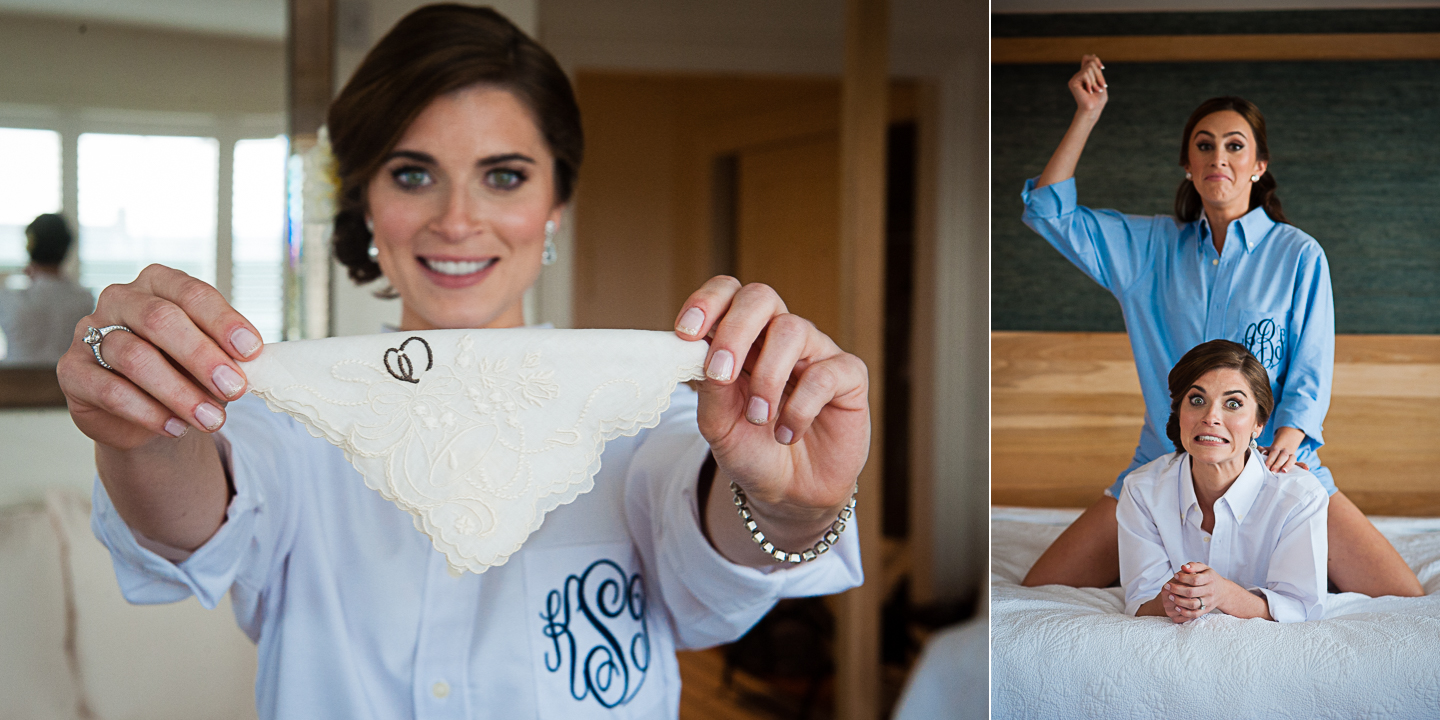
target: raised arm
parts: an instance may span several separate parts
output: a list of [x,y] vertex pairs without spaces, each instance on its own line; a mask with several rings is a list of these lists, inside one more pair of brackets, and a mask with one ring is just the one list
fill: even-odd
[[1089,136],[1100,117],[1108,98],[1108,90],[1103,74],[1104,65],[1096,55],[1087,55],[1082,58],[1081,68],[1069,81],[1068,86],[1077,104],[1077,109],[1070,126],[1036,183],[1036,187],[1043,187],[1064,181],[1072,177]]
[[[260,333],[211,286],[174,269],[151,264],[130,284],[108,286],[100,295],[95,312],[79,321],[71,347],[57,365],[57,374],[75,425],[96,443],[97,472],[117,510],[128,526],[154,541],[191,551],[203,545],[222,524],[230,493],[213,434],[225,422],[225,403],[242,395],[247,384],[237,361],[257,357],[261,347]],[[101,342],[102,356],[113,370],[103,368],[84,339],[89,327],[102,328],[116,324],[132,331],[111,330]]]

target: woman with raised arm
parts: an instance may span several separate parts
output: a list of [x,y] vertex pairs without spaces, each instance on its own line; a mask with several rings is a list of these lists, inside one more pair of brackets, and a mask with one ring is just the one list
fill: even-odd
[[[213,288],[174,269],[151,265],[132,283],[106,288],[57,370],[74,422],[96,443],[97,469],[92,526],[110,550],[124,596],[136,603],[172,602],[193,595],[210,608],[229,592],[239,626],[259,645],[257,700],[260,718],[538,717],[677,717],[680,693],[675,649],[726,643],[742,634],[781,597],[839,592],[862,581],[855,534],[832,532],[837,515],[846,516],[869,439],[866,368],[809,322],[790,314],[773,289],[720,276],[705,283],[678,310],[675,331],[682,340],[709,343],[699,393],[681,386],[657,427],[608,444],[592,490],[555,509],[506,564],[456,577],[406,513],[371,490],[339,450],[251,396],[241,364],[265,353],[258,331]],[[547,51],[491,9],[435,4],[405,16],[371,51],[331,106],[328,121],[340,184],[334,251],[358,282],[384,277],[402,302],[401,330],[517,327],[523,324],[522,304],[576,183],[583,145],[579,112],[568,79]],[[769,545],[797,553],[781,565],[761,548],[755,527]]]
[[1327,261],[1315,239],[1286,222],[1271,174],[1264,115],[1250,102],[1232,96],[1206,100],[1192,113],[1184,128],[1179,163],[1186,173],[1177,193],[1174,216],[1138,216],[1078,206],[1073,175],[1082,151],[1106,104],[1109,93],[1100,59],[1089,54],[1068,84],[1078,108],[1070,127],[1040,177],[1026,182],[1024,222],[1120,301],[1146,405],[1145,423],[1134,457],[1111,487],[1046,550],[1023,581],[1025,585],[1109,586],[1118,578],[1116,501],[1126,474],[1175,449],[1163,430],[1170,408],[1165,376],[1186,350],[1210,339],[1229,339],[1244,345],[1268,371],[1277,407],[1260,440],[1269,470],[1283,473],[1299,463],[1313,473],[1331,495],[1328,508],[1329,579],[1342,590],[1373,595],[1421,595],[1418,579],[1395,550],[1343,493],[1337,492],[1330,473],[1314,454],[1323,443],[1322,424],[1329,405],[1334,353],[1333,301]]

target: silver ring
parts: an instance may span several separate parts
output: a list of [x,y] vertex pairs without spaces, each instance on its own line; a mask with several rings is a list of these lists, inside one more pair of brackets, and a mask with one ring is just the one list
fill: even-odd
[[99,365],[108,370],[114,371],[113,367],[104,360],[101,353],[101,343],[106,335],[115,330],[120,330],[134,334],[131,329],[122,325],[111,325],[102,328],[88,327],[87,331],[82,340],[91,347],[93,353]]
[[1200,604],[1198,609],[1202,611],[1204,610],[1204,607],[1203,598],[1196,598],[1198,599]]

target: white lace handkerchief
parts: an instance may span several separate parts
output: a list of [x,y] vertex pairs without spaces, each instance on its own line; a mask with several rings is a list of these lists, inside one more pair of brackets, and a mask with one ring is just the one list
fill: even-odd
[[414,516],[416,525],[447,558],[452,572],[479,572],[505,562],[541,524],[546,513],[592,489],[606,441],[657,425],[678,382],[702,378],[707,343],[683,341],[668,331],[508,329],[427,331],[268,344],[259,359],[242,364],[253,392],[265,400],[272,410],[286,412],[304,423],[312,434],[339,446],[370,487]]

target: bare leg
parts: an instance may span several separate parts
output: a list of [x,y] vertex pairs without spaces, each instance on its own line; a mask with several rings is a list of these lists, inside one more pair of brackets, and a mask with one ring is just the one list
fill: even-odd
[[1330,499],[1327,518],[1329,551],[1328,566],[1329,577],[1341,591],[1362,593],[1373,597],[1387,595],[1412,597],[1424,595],[1424,591],[1416,576],[1389,542],[1342,492],[1336,492]]
[[1034,564],[1022,584],[1028,587],[1051,584],[1057,584],[1078,587],[1108,587],[1119,579],[1117,501],[1107,496],[1102,496],[1059,536]]

